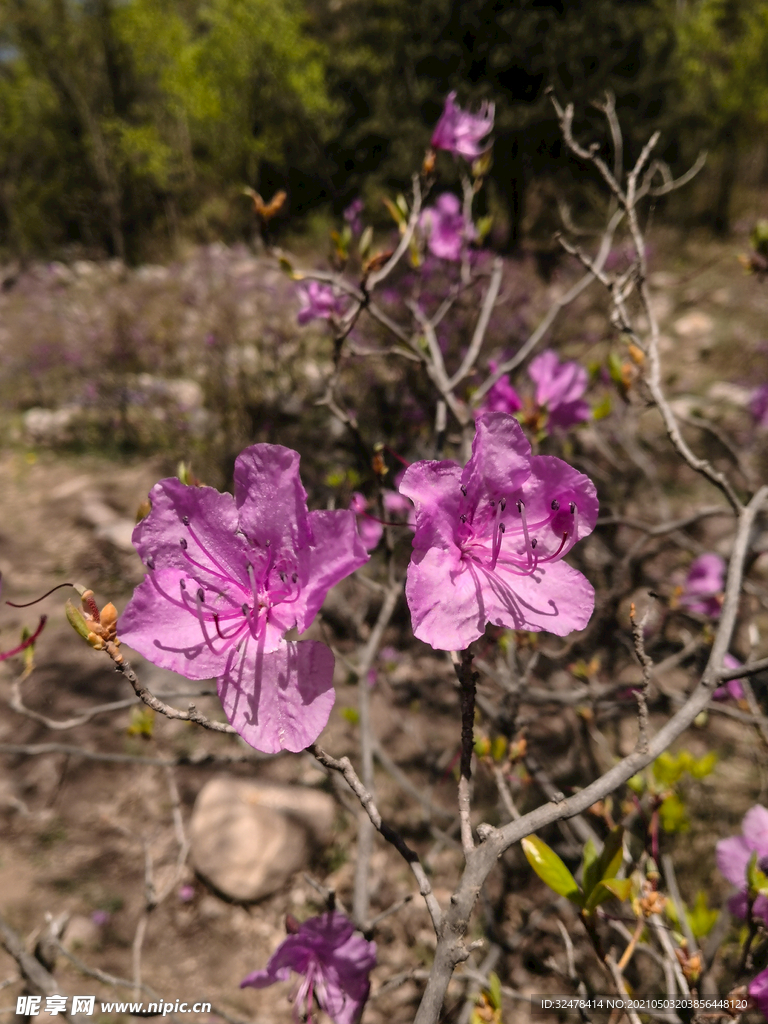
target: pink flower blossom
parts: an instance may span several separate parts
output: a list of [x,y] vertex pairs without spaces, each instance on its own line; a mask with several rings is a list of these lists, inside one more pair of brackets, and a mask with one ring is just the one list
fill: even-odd
[[[501,412],[512,414],[522,409],[522,403],[516,391],[510,382],[509,375],[504,375],[491,387],[484,398],[481,412]],[[499,364],[494,360],[488,360],[488,367],[491,373],[495,373]]]
[[766,1019],[768,1016],[768,967],[761,972],[749,983],[748,990],[750,996],[754,1001],[758,1009]]
[[376,964],[376,944],[355,933],[353,923],[337,910],[307,920],[284,940],[270,959],[266,968],[248,975],[241,983],[241,987],[263,988],[288,979],[293,971],[303,976],[293,997],[298,1014],[311,1020],[313,998],[336,1024],[357,1024],[369,993],[369,973]]
[[432,255],[442,259],[457,262],[461,259],[465,233],[467,242],[472,240],[477,236],[473,224],[466,225],[459,198],[451,193],[442,193],[433,206],[427,207],[421,212],[419,225],[426,238],[427,246]]
[[310,281],[305,285],[299,286],[298,293],[302,308],[297,315],[297,321],[302,326],[314,319],[322,319],[329,320],[333,317],[342,313],[344,308],[340,298],[336,296],[332,286],[315,281]]
[[725,561],[720,555],[711,552],[700,555],[691,563],[679,602],[684,607],[693,612],[715,619],[720,617],[726,567]]
[[364,204],[362,199],[358,197],[349,204],[343,211],[343,217],[345,221],[349,226],[353,236],[359,235],[362,230],[362,213],[364,208]]
[[414,501],[416,512],[414,550],[407,574],[406,592],[415,635],[439,650],[463,649],[483,634],[486,623],[522,630],[547,630],[561,636],[586,625],[594,607],[594,590],[584,576],[561,560],[576,542],[593,531],[599,507],[593,482],[558,458],[531,455],[531,448],[517,420],[503,413],[486,413],[477,422],[471,457],[464,469],[452,461],[421,461],[407,468],[400,490]]
[[536,386],[535,399],[537,406],[548,411],[548,425],[565,429],[589,419],[591,414],[590,407],[582,398],[587,386],[588,378],[586,369],[574,361],[560,362],[558,355],[552,350],[546,350],[533,360],[528,369],[529,375]]
[[433,148],[442,149],[471,161],[478,158],[491,144],[480,145],[480,141],[492,131],[494,122],[495,105],[486,101],[482,103],[479,111],[475,114],[461,109],[455,102],[457,92],[453,91],[446,98],[443,111],[432,135],[431,144]]
[[[742,700],[745,696],[744,689],[740,680],[736,678],[729,680],[715,689],[712,695],[712,700],[721,701],[729,699],[737,700]],[[736,669],[741,667],[742,663],[729,653],[725,653],[723,660],[723,666],[727,669]]]
[[[745,815],[742,824],[742,835],[728,838],[717,842],[716,855],[718,869],[727,880],[739,888],[740,892],[729,900],[729,909],[737,917],[746,918],[748,906],[747,893],[747,868],[753,853],[757,853],[757,867],[764,872],[768,872],[768,810],[760,805],[754,805]],[[768,927],[768,898],[759,895],[754,904],[753,912],[764,920]]]
[[315,740],[326,724],[333,702],[333,655],[323,643],[285,641],[284,634],[294,626],[302,633],[313,621],[329,588],[367,561],[351,511],[308,511],[296,452],[278,445],[260,444],[244,450],[235,462],[235,496],[207,487],[184,486],[175,478],[162,480],[151,491],[152,512],[134,529],[133,542],[149,571],[120,618],[120,638],[153,663],[196,680],[217,677],[218,692],[227,718],[247,743],[264,752],[299,751]]

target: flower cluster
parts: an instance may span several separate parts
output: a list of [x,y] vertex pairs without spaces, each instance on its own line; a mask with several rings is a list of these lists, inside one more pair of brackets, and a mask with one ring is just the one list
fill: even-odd
[[[479,411],[498,411],[512,414],[522,410],[522,420],[533,429],[552,428],[567,429],[590,418],[591,412],[588,404],[582,397],[586,390],[588,381],[587,370],[575,361],[560,362],[558,355],[552,350],[546,350],[530,362],[528,373],[535,386],[534,395],[521,399],[507,377],[500,378],[488,392]],[[489,360],[489,369],[494,373],[498,364]]]
[[443,111],[431,137],[431,146],[436,149],[442,149],[471,161],[475,159],[488,149],[489,144],[481,145],[481,140],[493,130],[495,111],[495,105],[486,101],[482,103],[480,109],[476,114],[463,110],[455,101],[457,92],[453,91],[446,98]]
[[460,201],[457,196],[451,193],[443,193],[437,199],[434,205],[425,208],[420,216],[419,225],[426,239],[427,248],[432,255],[441,259],[457,262],[461,259],[463,246],[477,236],[474,225],[465,223]]
[[332,286],[315,281],[310,281],[305,285],[301,285],[298,290],[301,307],[296,319],[301,326],[305,325],[314,319],[323,319],[328,320],[343,313],[344,307],[341,299],[337,297]]
[[263,988],[288,979],[293,971],[303,976],[293,996],[296,1009],[303,1019],[311,1021],[313,998],[336,1024],[356,1024],[368,996],[370,972],[376,964],[376,944],[355,933],[353,923],[337,910],[304,921],[301,925],[288,923],[292,931],[269,960],[266,968],[248,975],[241,983],[241,987]]
[[[768,810],[760,805],[754,805],[745,815],[742,824],[742,835],[732,837],[719,841],[716,848],[717,867],[725,878],[739,889],[738,893],[729,900],[729,909],[736,917],[743,918],[747,916],[748,903],[747,892],[747,869],[753,854],[757,854],[757,867],[764,872],[768,872]],[[768,898],[759,895],[754,903],[753,913],[768,925]]]
[[677,599],[678,603],[689,611],[714,619],[719,618],[721,612],[726,566],[724,559],[716,553],[710,552],[699,556],[691,564],[682,591]]
[[299,475],[299,454],[281,446],[262,444],[248,448],[235,460],[235,497],[208,487],[186,486],[174,478],[161,481],[150,492],[152,511],[134,530],[133,542],[149,571],[120,618],[120,635],[124,641],[155,664],[195,680],[217,677],[218,692],[228,720],[247,743],[264,752],[299,751],[315,740],[327,722],[334,701],[332,652],[318,641],[285,641],[284,634],[295,626],[301,633],[312,623],[329,589],[367,560],[351,511],[308,511]]
[[414,551],[407,575],[406,592],[415,635],[439,650],[463,649],[483,634],[486,623],[522,630],[547,630],[560,636],[587,625],[594,605],[594,590],[584,576],[561,560],[575,544],[593,530],[599,509],[593,482],[558,458],[531,455],[531,448],[517,420],[503,413],[487,413],[478,420],[471,458],[463,469],[453,461],[424,461],[413,464],[405,472],[399,491],[414,501],[416,512]]

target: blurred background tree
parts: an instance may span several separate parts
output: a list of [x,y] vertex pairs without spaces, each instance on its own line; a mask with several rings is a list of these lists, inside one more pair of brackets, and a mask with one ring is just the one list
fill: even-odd
[[[167,255],[180,240],[245,239],[253,229],[252,207],[241,191],[249,185],[266,198],[286,188],[292,227],[310,210],[330,203],[336,215],[359,192],[369,197],[373,214],[385,217],[380,191],[405,187],[451,88],[465,106],[490,97],[498,104],[489,201],[496,223],[492,242],[508,250],[526,236],[546,238],[559,223],[557,194],[577,182],[587,210],[591,180],[563,153],[545,89],[550,86],[576,105],[582,131],[598,116],[589,103],[613,91],[631,160],[651,125],[662,128],[662,154],[679,169],[705,144],[713,148],[706,212],[716,230],[727,231],[734,181],[768,109],[768,0],[422,0],[95,0],[0,0],[0,249],[8,254],[87,252],[117,255],[132,261]],[[455,172],[447,159],[440,164],[446,183]]]

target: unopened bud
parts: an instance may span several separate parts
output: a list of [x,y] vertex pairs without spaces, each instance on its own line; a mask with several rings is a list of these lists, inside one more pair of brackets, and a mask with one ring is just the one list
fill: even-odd
[[70,624],[80,636],[87,640],[90,633],[84,617],[81,611],[68,599],[65,606],[66,617]]

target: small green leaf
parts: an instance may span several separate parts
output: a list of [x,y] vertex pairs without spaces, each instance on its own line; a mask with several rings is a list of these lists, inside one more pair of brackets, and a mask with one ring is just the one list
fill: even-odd
[[623,826],[619,825],[611,831],[605,842],[600,858],[600,868],[599,879],[615,878],[623,861],[623,843],[624,831]]
[[491,971],[488,977],[488,992],[492,1004],[494,1008],[499,1010],[502,1008],[501,993],[501,985],[499,977],[495,972]]
[[602,903],[611,898],[616,898],[623,902],[629,898],[632,888],[632,879],[607,878],[600,881],[595,887],[586,905],[587,912],[591,912]]
[[700,890],[697,894],[695,903],[692,911],[686,913],[687,918],[694,936],[701,939],[707,936],[718,919],[720,913],[718,909],[709,907],[706,893]]
[[688,830],[689,823],[684,803],[676,793],[671,793],[662,803],[659,809],[659,813],[662,829],[668,833],[684,832]]
[[346,721],[354,725],[359,722],[359,713],[356,708],[349,706],[341,708],[341,715]]
[[718,756],[715,751],[711,751],[700,759],[693,761],[689,770],[692,777],[696,779],[702,779],[713,772],[718,760]]
[[558,855],[545,843],[534,834],[521,840],[523,851],[529,863],[539,877],[554,891],[560,895],[564,896],[579,906],[583,906],[584,901],[583,896],[572,874]]
[[611,413],[612,409],[611,395],[607,392],[602,399],[593,405],[592,410],[592,415],[594,420],[597,421],[604,419]]
[[582,861],[582,881],[584,896],[588,899],[598,881],[600,880],[600,858],[593,840],[590,837],[585,844]]
[[369,224],[362,233],[359,243],[359,251],[361,258],[365,259],[370,251],[373,239],[373,228]]
[[90,632],[87,626],[83,615],[79,609],[73,604],[71,600],[67,599],[65,606],[66,617],[70,624],[80,636],[87,640]]

